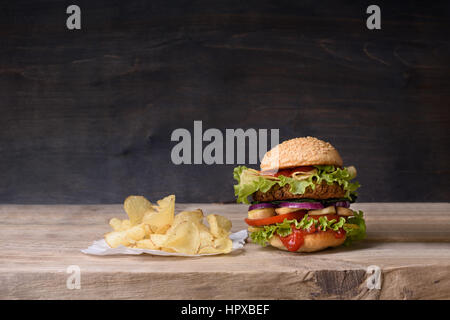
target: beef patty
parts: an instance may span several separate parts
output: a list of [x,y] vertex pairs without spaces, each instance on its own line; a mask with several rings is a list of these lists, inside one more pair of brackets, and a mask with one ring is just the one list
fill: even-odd
[[290,187],[288,184],[282,187],[277,184],[271,188],[268,192],[264,193],[260,191],[255,192],[252,196],[254,201],[265,202],[275,201],[279,200],[298,199],[304,198],[315,199],[321,199],[319,200],[334,198],[343,198],[346,193],[344,189],[336,183],[329,185],[324,181],[320,185],[316,185],[314,190],[310,187],[306,188],[305,193],[301,194],[293,194],[289,191]]

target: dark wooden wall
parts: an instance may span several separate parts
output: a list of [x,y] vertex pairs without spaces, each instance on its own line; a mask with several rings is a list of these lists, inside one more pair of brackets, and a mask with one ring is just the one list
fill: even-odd
[[[2,1],[0,5],[0,203],[120,203],[128,194],[145,194],[152,200],[174,192],[181,202],[233,202],[232,165],[172,165],[169,152],[176,143],[170,141],[170,133],[177,128],[193,129],[193,120],[202,120],[204,128],[279,128],[281,139],[310,135],[330,141],[338,148],[346,164],[354,164],[359,169],[360,201],[450,201],[450,84],[449,1],[374,1],[382,8],[382,30],[370,31],[365,26],[365,11],[370,2],[336,1],[186,1],[155,0],[151,1],[123,0],[65,1]],[[66,30],[66,7],[74,2],[82,8],[82,31]]]

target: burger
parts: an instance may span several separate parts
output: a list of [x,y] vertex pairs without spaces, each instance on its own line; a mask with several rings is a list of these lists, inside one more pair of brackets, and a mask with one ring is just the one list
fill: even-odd
[[342,159],[338,152],[330,143],[311,137],[303,137],[285,141],[266,153],[260,164],[260,171],[242,166],[234,168],[234,178],[237,182],[234,188],[238,203],[250,204],[246,221],[252,242],[263,246],[270,245],[279,249],[294,252],[313,252],[350,243],[365,238],[366,227],[362,211],[354,211],[349,207],[357,198],[356,190],[361,186],[355,180],[357,173],[354,166],[344,167]]

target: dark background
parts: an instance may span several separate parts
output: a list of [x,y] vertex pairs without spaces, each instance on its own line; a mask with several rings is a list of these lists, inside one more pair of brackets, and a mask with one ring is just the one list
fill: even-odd
[[[449,201],[450,185],[450,43],[449,1],[386,1],[365,2],[343,1],[111,1],[0,1],[0,203],[120,203],[128,194],[143,194],[154,200],[174,192],[180,202],[234,202],[232,173],[233,165],[173,165],[169,153],[176,143],[170,141],[170,133],[177,128],[193,130],[193,120],[203,120],[203,128],[280,128],[280,139],[309,135],[331,141],[340,152],[346,165],[355,165],[359,170],[360,201]],[[82,12],[82,31],[66,30],[66,7],[71,4],[80,5]],[[371,3],[381,6],[382,30],[367,30],[366,25],[366,9]]]

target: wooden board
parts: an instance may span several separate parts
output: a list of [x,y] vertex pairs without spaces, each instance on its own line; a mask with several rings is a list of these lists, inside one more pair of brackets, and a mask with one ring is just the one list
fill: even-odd
[[[366,211],[368,239],[351,247],[332,249],[312,254],[295,254],[262,247],[249,243],[244,248],[229,255],[195,258],[161,257],[147,255],[139,256],[90,256],[79,252],[109,230],[108,222],[111,217],[125,217],[121,205],[56,205],[52,206],[32,205],[0,205],[0,299],[343,299],[450,299],[450,203],[386,203],[381,204],[358,204],[353,207]],[[246,215],[246,205],[195,204],[179,204],[176,209],[201,208],[207,213],[218,213],[229,217],[233,223],[233,232],[246,228],[242,220]],[[81,290],[67,290],[66,282],[69,275],[66,271],[69,265],[78,265],[81,270]],[[381,289],[370,289],[366,286],[369,275],[367,268],[374,265],[381,269]]]

